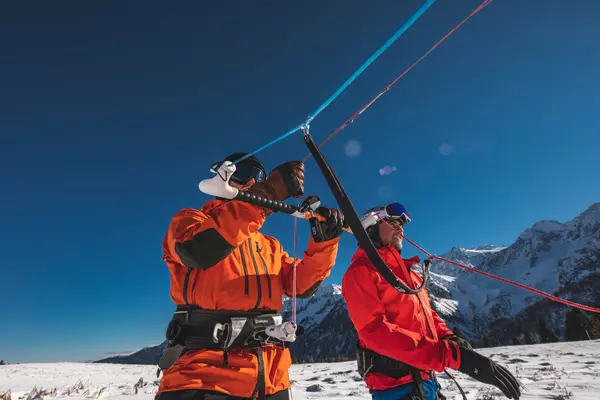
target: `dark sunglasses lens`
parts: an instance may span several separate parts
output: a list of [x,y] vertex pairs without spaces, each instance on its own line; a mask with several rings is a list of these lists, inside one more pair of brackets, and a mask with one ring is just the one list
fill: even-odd
[[236,165],[236,170],[231,179],[235,182],[242,184],[249,182],[253,177],[256,182],[261,182],[265,180],[265,175],[264,171],[260,169],[253,166]]

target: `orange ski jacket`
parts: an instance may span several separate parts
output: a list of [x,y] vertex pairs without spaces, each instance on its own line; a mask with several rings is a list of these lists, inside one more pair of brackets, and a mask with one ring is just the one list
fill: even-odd
[[[170,274],[170,296],[175,305],[195,305],[207,310],[239,310],[246,311],[260,309],[282,311],[282,295],[291,296],[293,292],[293,260],[276,239],[258,232],[267,217],[263,208],[239,201],[210,200],[199,210],[188,208],[181,210],[173,217],[163,242],[163,258],[167,264]],[[239,397],[251,397],[255,391],[259,372],[257,355],[246,349],[228,351],[228,365],[224,365],[223,350],[201,349],[186,351],[172,367],[165,369],[158,392],[197,389],[216,391]],[[311,296],[329,275],[337,255],[339,238],[319,243],[314,242],[311,237],[303,258],[297,262],[297,296],[301,298]],[[273,344],[263,346],[262,354],[264,365],[265,391],[267,395],[289,388],[288,370],[291,364],[289,349]]]
[[[446,367],[457,369],[460,364],[460,352],[456,343],[438,338],[452,333],[438,315],[431,307],[426,289],[421,290],[417,295],[399,293],[377,271],[363,250],[359,248],[355,253],[347,270],[342,279],[342,293],[347,304],[349,315],[357,331],[360,346],[380,354],[400,361],[419,369],[423,379],[429,379],[431,371],[442,372]],[[422,282],[422,278],[410,268],[419,262],[418,256],[404,260],[393,246],[387,246],[377,250],[383,260],[399,279],[412,288],[417,288]],[[409,375],[399,378],[394,378],[378,373],[366,373],[365,384],[372,390],[385,390],[410,382],[414,379]]]

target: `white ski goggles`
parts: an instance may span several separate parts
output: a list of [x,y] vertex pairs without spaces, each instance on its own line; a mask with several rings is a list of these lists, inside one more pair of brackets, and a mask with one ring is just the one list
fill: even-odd
[[399,220],[404,225],[411,221],[406,209],[402,204],[395,202],[383,207],[375,207],[367,211],[361,220],[361,223],[364,229],[374,225],[380,220]]

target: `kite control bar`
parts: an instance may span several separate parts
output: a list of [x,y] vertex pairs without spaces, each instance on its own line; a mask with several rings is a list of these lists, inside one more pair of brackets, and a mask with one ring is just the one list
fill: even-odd
[[[217,168],[212,168],[209,170],[215,174],[213,178],[202,180],[199,184],[199,190],[206,194],[220,198],[243,201],[258,206],[267,208],[277,212],[285,213],[294,217],[304,219],[317,218],[320,222],[326,219],[315,212],[321,203],[318,197],[314,195],[310,195],[298,206],[287,204],[280,201],[268,199],[256,195],[251,193],[242,191],[229,185],[229,181],[236,169],[235,165],[229,160],[219,164]],[[349,228],[344,228],[344,230],[351,232]]]

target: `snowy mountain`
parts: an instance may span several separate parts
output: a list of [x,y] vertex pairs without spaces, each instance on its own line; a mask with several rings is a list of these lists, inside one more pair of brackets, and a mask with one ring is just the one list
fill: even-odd
[[[524,231],[510,246],[485,245],[470,249],[453,248],[443,257],[492,274],[580,303],[599,306],[600,302],[600,203],[595,203],[574,219],[565,223],[554,221],[540,221]],[[546,325],[559,340],[564,338],[564,322],[566,313],[570,308],[525,290],[447,263],[437,261],[433,263],[428,289],[432,306],[446,322],[450,329],[459,328],[461,332],[474,342],[485,336],[493,339],[489,343],[496,345],[529,342],[525,335],[530,335],[533,342],[541,341],[539,331]],[[346,305],[339,285],[323,285],[310,299],[297,299],[297,320],[305,331],[290,347],[294,361],[339,360],[354,357],[356,345],[356,332],[348,317]],[[128,357],[116,357],[105,362],[119,362],[143,359],[158,360],[160,355],[152,354],[163,350],[163,345],[147,349]],[[283,317],[289,318],[291,311],[291,299],[284,299]]]
[[[600,203],[595,203],[573,220],[565,223],[554,221],[540,221],[524,231],[511,246],[483,249],[453,249],[444,257],[455,261],[459,261],[469,266],[531,287],[552,294],[566,288],[568,284],[576,284],[592,274],[600,274]],[[429,285],[438,287],[431,292],[432,301],[443,316],[457,322],[460,328],[472,338],[484,335],[497,319],[513,317],[529,306],[545,298],[517,287],[444,263],[437,261],[432,264],[433,275]],[[579,291],[576,286],[569,291],[572,301],[594,304],[600,300],[590,293]],[[443,307],[451,301],[456,308]],[[560,336],[560,325],[554,327]]]
[[129,364],[146,364],[157,365],[167,345],[166,340],[159,345],[144,348],[132,354],[122,355],[116,355],[95,362],[98,363],[106,363]]
[[[304,333],[298,336],[296,341],[289,346],[294,361],[304,361],[335,360],[339,361],[353,358],[355,356],[357,336],[356,332],[348,316],[346,304],[341,293],[341,285],[330,284],[322,286],[314,295],[307,299],[298,299],[297,306],[297,323],[304,328]],[[291,315],[291,299],[285,299],[283,316],[288,319]]]
[[[303,299],[298,298],[296,304],[296,320],[298,324],[308,327],[322,323],[323,319],[328,315],[339,301],[341,297],[341,285],[330,284],[328,285],[322,285],[311,298]],[[292,304],[291,299],[284,297],[283,308],[283,314],[284,318],[291,316]]]

